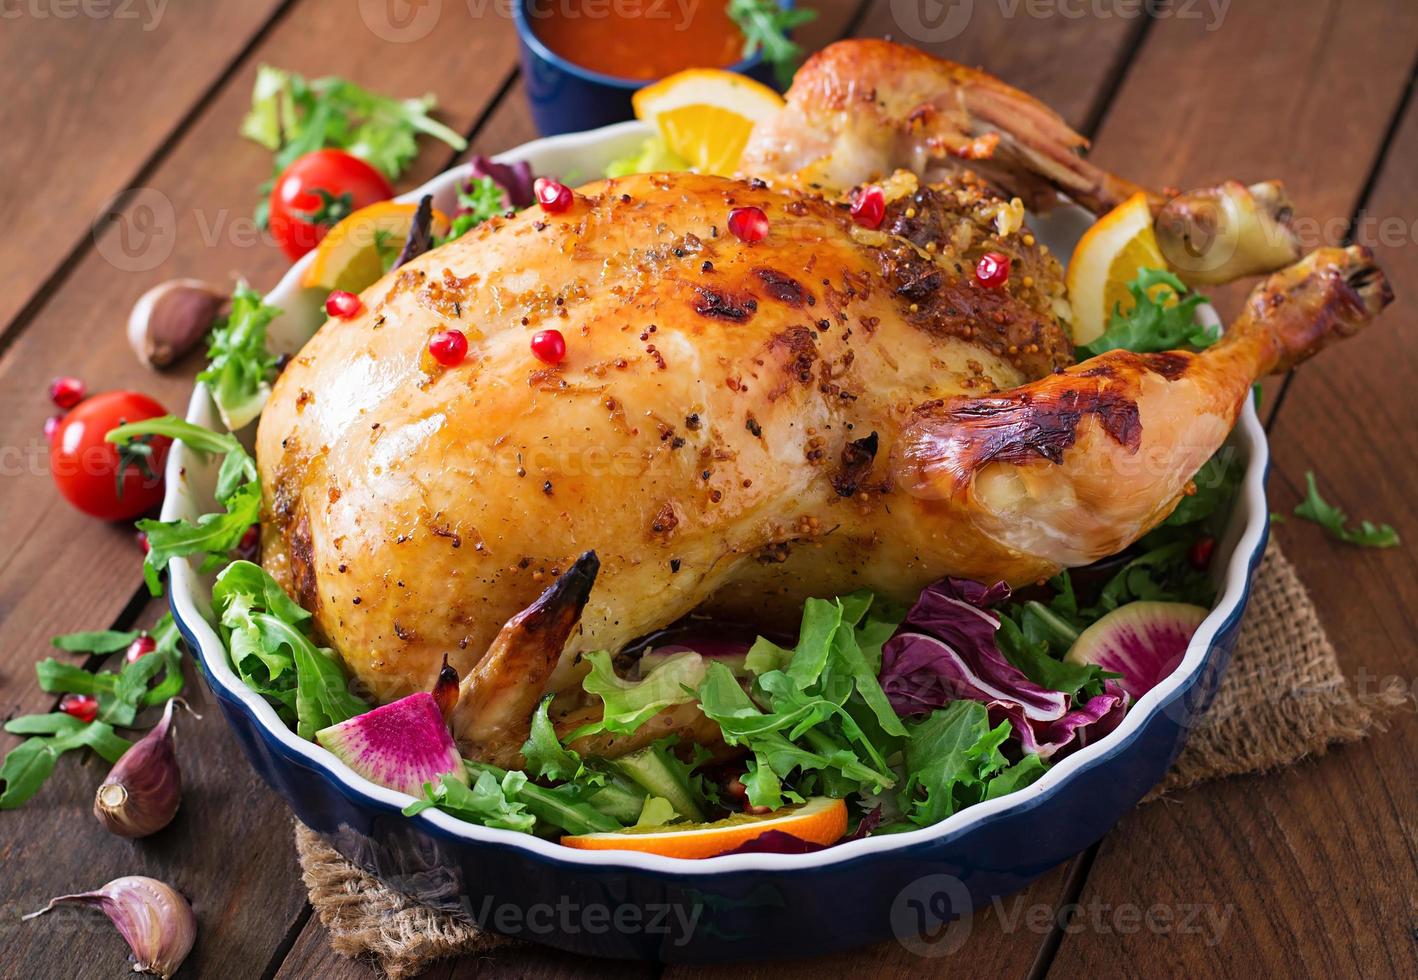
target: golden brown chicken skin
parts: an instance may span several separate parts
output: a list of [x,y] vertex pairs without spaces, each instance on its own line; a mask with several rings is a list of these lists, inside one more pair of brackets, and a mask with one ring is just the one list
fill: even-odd
[[[866,580],[903,596],[933,574],[937,562],[917,559],[910,541],[883,525],[910,518],[885,469],[896,433],[917,405],[934,398],[1013,387],[1070,362],[1072,349],[1051,311],[1062,291],[1060,269],[1017,222],[1008,230],[1011,208],[972,181],[897,197],[881,232],[857,228],[844,205],[720,178],[682,174],[632,177],[583,187],[569,213],[552,216],[538,208],[490,223],[398,270],[366,291],[360,316],[327,323],[282,374],[259,426],[258,450],[265,501],[265,563],[303,605],[358,677],[383,699],[431,685],[444,651],[464,676],[508,618],[528,605],[581,551],[596,550],[603,566],[573,649],[613,648],[698,606],[728,581],[747,578],[800,548],[847,545],[852,565],[823,566],[802,588],[835,590]],[[1005,249],[1021,264],[1005,290],[976,290],[969,279],[976,255]],[[453,327],[467,334],[469,357],[456,368],[443,369],[425,353],[430,335]],[[761,207],[770,221],[767,239],[749,245],[728,233],[728,214],[743,205]],[[567,358],[551,367],[531,356],[530,337],[549,327],[566,336]],[[986,549],[971,567],[995,568]]]
[[[492,222],[394,272],[364,292],[360,315],[327,323],[277,381],[256,442],[264,497],[263,559],[370,693],[383,700],[432,686],[444,653],[465,678],[503,627],[587,552],[595,551],[600,572],[546,689],[573,685],[578,652],[622,645],[699,607],[779,623],[798,619],[802,598],[868,587],[903,600],[944,574],[1021,583],[1119,550],[1164,517],[1229,429],[1253,379],[1363,325],[1386,300],[1382,279],[1360,250],[1328,250],[1264,286],[1252,314],[1225,343],[1200,356],[1107,356],[1077,367],[1059,319],[1059,265],[1036,244],[1013,207],[966,176],[938,188],[897,180],[882,228],[860,229],[841,203],[712,176],[640,175],[586,186],[563,215],[536,209]],[[426,353],[430,336],[453,327],[469,338],[467,360],[445,369]],[[984,250],[1004,251],[1016,264],[1004,289],[985,289],[971,273]],[[761,207],[770,226],[762,241],[742,242],[727,230],[731,209]],[[568,353],[556,366],[536,361],[528,343],[537,329],[562,332]]]

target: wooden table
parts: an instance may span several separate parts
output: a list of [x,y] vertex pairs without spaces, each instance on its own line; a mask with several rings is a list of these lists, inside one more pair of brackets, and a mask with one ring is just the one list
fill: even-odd
[[[149,623],[163,610],[142,591],[133,532],[82,517],[57,498],[44,467],[45,382],[61,372],[86,378],[91,391],[136,386],[181,409],[197,364],[156,376],[136,365],[122,334],[128,307],[150,284],[182,274],[223,282],[235,272],[270,288],[287,263],[255,234],[248,217],[270,155],[235,135],[259,63],[311,73],[342,73],[387,94],[438,93],[444,117],[482,153],[509,148],[535,136],[520,92],[512,24],[489,5],[442,2],[438,29],[418,40],[392,41],[378,23],[383,4],[351,0],[194,0],[162,6],[27,0],[0,6],[2,226],[12,230],[0,245],[0,541],[0,715],[52,710],[54,699],[36,688],[32,667],[55,632]],[[1376,248],[1401,297],[1379,326],[1266,389],[1265,411],[1275,459],[1270,485],[1274,509],[1290,510],[1312,468],[1333,500],[1355,514],[1388,521],[1418,543],[1418,349],[1409,297],[1418,287],[1418,103],[1412,100],[1418,17],[1413,0],[1245,0],[1228,5],[1176,1],[1147,18],[1132,0],[954,3],[932,22],[898,0],[810,0],[824,15],[804,34],[812,47],[844,35],[892,35],[960,61],[979,64],[1048,101],[1091,138],[1101,163],[1159,186],[1284,177],[1314,244],[1352,239]],[[977,915],[966,946],[945,961],[919,960],[893,942],[825,962],[736,967],[723,975],[815,976],[824,971],[900,976],[967,970],[975,976],[1418,976],[1418,723],[1412,698],[1386,733],[1270,776],[1230,779],[1130,813],[1106,839],[1021,894]],[[186,976],[292,977],[369,975],[331,952],[297,877],[287,808],[254,777],[199,681],[189,685],[205,721],[181,726],[187,795],[175,825],[140,845],[108,837],[87,812],[102,766],[71,755],[28,807],[0,815],[0,975],[23,977],[126,975],[125,949],[100,920],[50,925],[16,920],[52,894],[139,872],[170,880],[191,897],[202,927]],[[1362,695],[1391,678],[1415,691],[1418,579],[1414,548],[1364,552],[1330,541],[1313,525],[1290,521],[1275,530],[1308,585]],[[488,960],[441,964],[434,975],[693,974],[705,971],[589,961],[529,948]],[[443,146],[429,145],[402,184],[412,187],[455,162]],[[1195,914],[1219,928],[1155,927]],[[1222,311],[1234,310],[1239,293],[1220,290]]]

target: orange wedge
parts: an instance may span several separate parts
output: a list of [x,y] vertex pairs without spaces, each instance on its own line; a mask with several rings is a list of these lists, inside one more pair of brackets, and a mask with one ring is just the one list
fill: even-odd
[[630,850],[670,857],[694,859],[711,857],[725,853],[770,830],[782,831],[804,840],[824,845],[835,843],[845,834],[848,820],[847,809],[844,800],[813,796],[802,804],[781,809],[763,815],[739,814],[714,822],[655,827],[561,837],[561,843],[570,847],[601,850]]
[[[381,278],[402,249],[416,213],[417,205],[383,201],[355,211],[336,224],[320,242],[302,280],[304,286],[358,293]],[[450,224],[447,216],[435,209],[432,223],[434,236],[446,235]]]
[[1069,262],[1066,283],[1073,316],[1073,341],[1078,345],[1091,343],[1105,332],[1112,312],[1117,305],[1126,313],[1134,307],[1134,300],[1126,287],[1144,267],[1164,270],[1168,267],[1155,238],[1152,214],[1145,194],[1139,192],[1103,216],[1080,239]]
[[784,104],[782,98],[770,88],[737,73],[715,69],[689,69],[675,74],[636,91],[632,98],[636,118],[656,124],[669,151],[687,161],[698,172],[732,176],[755,124],[775,114]]

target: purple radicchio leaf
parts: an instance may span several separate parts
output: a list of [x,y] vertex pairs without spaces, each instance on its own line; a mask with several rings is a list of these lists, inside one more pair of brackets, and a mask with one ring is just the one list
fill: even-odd
[[1024,752],[1037,754],[1046,760],[1077,749],[1108,734],[1117,727],[1126,710],[1127,698],[1122,689],[1109,682],[1104,693],[1087,700],[1085,704],[1071,708],[1064,716],[1054,721],[1042,723],[1028,719],[1018,705],[998,701],[989,705],[991,725],[1003,719],[1009,720]]
[[485,156],[480,155],[472,158],[471,165],[471,178],[475,180],[482,177],[489,177],[505,191],[510,206],[518,209],[530,206],[534,202],[533,187],[533,176],[529,162],[519,161],[510,164],[498,163]]
[[432,195],[425,195],[420,201],[403,248],[391,268],[396,269],[430,250],[432,246]]
[[893,708],[903,717],[927,712],[963,698],[989,704],[1000,702],[1017,706],[1023,718],[1036,722],[1049,722],[1062,718],[1067,710],[1068,695],[1046,689],[1032,682],[1000,653],[995,638],[1000,620],[980,605],[1009,597],[1009,589],[1002,583],[989,588],[960,579],[947,579],[926,588],[908,614],[901,629],[884,645],[880,682]]

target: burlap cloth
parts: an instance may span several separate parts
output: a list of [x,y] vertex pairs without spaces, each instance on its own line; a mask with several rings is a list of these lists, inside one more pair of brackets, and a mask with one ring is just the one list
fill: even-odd
[[[1193,730],[1179,759],[1148,800],[1217,778],[1276,769],[1325,752],[1330,746],[1358,740],[1380,724],[1384,713],[1404,700],[1402,692],[1386,692],[1363,702],[1354,695],[1340,669],[1334,649],[1293,566],[1272,543],[1255,577],[1253,592],[1232,660],[1210,708]],[[480,929],[456,914],[434,910],[408,899],[350,863],[312,831],[296,823],[296,846],[311,904],[328,931],[333,948],[344,956],[365,959],[393,980],[416,975],[438,958],[481,953],[520,942]]]

